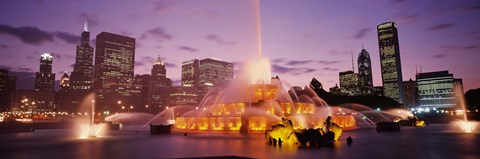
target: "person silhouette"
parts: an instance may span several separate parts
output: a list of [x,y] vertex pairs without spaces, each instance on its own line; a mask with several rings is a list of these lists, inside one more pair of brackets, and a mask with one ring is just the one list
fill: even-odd
[[331,131],[329,129],[329,127],[331,123],[331,116],[328,116],[326,119],[326,125],[327,131]]
[[350,145],[353,143],[353,140],[350,135],[347,139],[347,144]]

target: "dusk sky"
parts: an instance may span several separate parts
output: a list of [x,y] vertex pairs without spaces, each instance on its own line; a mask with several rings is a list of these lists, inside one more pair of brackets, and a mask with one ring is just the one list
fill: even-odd
[[[415,79],[416,64],[425,72],[448,70],[457,78],[462,78],[465,91],[480,87],[480,0],[362,0],[340,1],[306,0],[289,1],[285,0],[264,0],[260,2],[261,28],[263,55],[271,59],[272,75],[278,75],[283,81],[292,85],[305,86],[314,76],[321,81],[327,90],[338,82],[338,72],[351,70],[351,52],[355,57],[355,69],[357,69],[356,58],[363,46],[370,54],[372,60],[374,85],[381,85],[379,53],[376,26],[381,23],[391,21],[396,22],[398,26],[401,60],[404,80]],[[0,6],[0,67],[8,68],[18,76],[19,88],[33,88],[33,80],[25,84],[26,79],[34,79],[32,72],[39,71],[39,59],[42,52],[54,53],[53,69],[59,79],[64,71],[71,73],[75,55],[75,46],[79,43],[84,21],[88,21],[91,41],[94,42],[96,35],[103,31],[124,35],[136,38],[135,74],[149,74],[154,61],[159,55],[164,58],[167,68],[167,76],[179,85],[182,61],[212,57],[235,63],[235,70],[241,69],[240,64],[257,53],[256,10],[254,0],[183,0],[133,1],[104,0],[100,1],[86,0],[48,0],[28,1],[2,0]]]

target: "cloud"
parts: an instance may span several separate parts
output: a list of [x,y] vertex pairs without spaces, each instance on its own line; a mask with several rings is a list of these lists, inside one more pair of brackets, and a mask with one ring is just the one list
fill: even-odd
[[219,44],[226,45],[234,45],[237,43],[233,42],[229,42],[224,40],[217,35],[213,34],[210,34],[205,37],[208,40],[215,42]]
[[19,38],[22,42],[33,45],[39,45],[44,43],[45,42],[50,42],[54,41],[54,37],[62,40],[68,43],[73,44],[77,43],[79,41],[80,37],[69,33],[57,31],[55,32],[49,32],[41,30],[35,27],[13,27],[8,25],[0,24],[0,34],[5,34],[13,36]]
[[431,57],[436,58],[442,58],[448,55],[445,54],[437,54]]
[[271,61],[275,63],[280,63],[285,61],[285,58],[276,58]]
[[472,49],[479,48],[480,46],[478,45],[468,45],[470,46],[465,46],[462,48],[467,49]]
[[327,65],[339,63],[339,61],[334,61],[318,60],[294,60],[286,62],[286,65],[292,66],[297,65],[301,65],[311,63],[317,63]]
[[0,49],[4,49],[8,48],[8,46],[3,44],[0,44]]
[[191,47],[186,46],[182,46],[177,49],[184,51],[193,52],[195,52],[199,50]]
[[430,28],[427,29],[431,31],[436,31],[445,29],[455,26],[455,24],[451,23],[441,23],[443,24],[438,24],[430,27]]
[[290,68],[277,65],[273,64],[275,65],[272,65],[272,72],[277,73],[284,74],[295,70],[294,68]]
[[314,72],[318,69],[309,68],[306,68],[304,72],[305,73],[309,73]]
[[357,30],[357,32],[351,37],[353,38],[359,40],[357,39],[362,39],[366,37],[367,33],[371,31],[371,28],[364,28]]
[[16,77],[16,89],[19,90],[26,90],[24,89],[33,90],[34,88],[35,76],[35,72],[33,72],[30,68],[18,67],[12,67],[4,65],[0,65],[0,68],[6,69],[9,71],[9,75]]
[[286,67],[274,64],[273,66],[272,64],[272,71],[273,73],[282,74],[286,74],[299,75],[303,74],[310,73],[317,71],[317,69],[311,68],[304,68]]
[[35,45],[39,45],[43,43],[44,42],[50,42],[54,40],[54,37],[49,33],[41,30],[35,27],[13,27],[8,25],[0,24],[0,34],[5,34],[17,37],[18,38],[23,42],[28,44]]
[[340,62],[338,61],[332,61],[321,60],[317,61],[318,63],[326,65],[335,64]]
[[79,43],[80,39],[80,36],[77,36],[69,33],[63,32],[55,32],[52,34],[56,37],[61,39],[66,42],[71,44],[75,44]]
[[26,56],[27,61],[28,60],[31,60],[35,58],[32,56]]
[[56,61],[59,60],[57,61],[61,61],[62,57],[62,55],[55,53],[51,53],[51,54]]
[[294,60],[287,62],[287,65],[293,66],[294,65],[301,65],[313,62],[313,60]]
[[325,71],[337,71],[340,69],[335,68],[325,67],[322,69]]
[[139,61],[135,61],[135,64],[133,65],[138,66],[143,66],[144,64],[144,62]]
[[167,62],[164,62],[165,67],[170,68],[176,68],[177,67],[176,64]]
[[148,37],[148,36],[152,36],[162,41],[167,40],[169,40],[173,38],[172,35],[169,34],[165,32],[164,28],[160,27],[156,27],[156,28],[151,29],[147,31],[141,35],[140,39],[144,39]]

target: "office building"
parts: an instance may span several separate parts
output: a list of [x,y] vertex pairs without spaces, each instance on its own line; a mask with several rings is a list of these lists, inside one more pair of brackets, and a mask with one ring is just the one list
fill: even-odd
[[[456,80],[458,84],[461,79],[454,79],[454,76],[447,71],[438,71],[436,72],[419,73],[416,77],[417,79],[418,88],[419,106],[426,108],[452,108],[456,106],[457,97],[461,97],[456,95],[455,86]],[[463,89],[458,93],[463,94]]]
[[195,87],[199,86],[200,78],[200,61],[196,59],[191,60],[182,62],[182,72],[181,85],[187,87]]
[[10,103],[11,93],[16,90],[16,77],[10,76],[9,77],[8,70],[4,69],[0,69],[0,112],[7,111],[10,107],[11,101]]
[[101,111],[108,111],[110,112],[121,111],[121,107],[118,106],[117,101],[121,100],[126,105],[132,104],[134,101],[134,94],[138,91],[133,88],[133,82],[135,54],[135,39],[130,37],[115,34],[106,32],[102,32],[96,36],[95,64],[94,69],[94,88],[96,91],[96,108]]
[[397,26],[394,22],[387,22],[381,24],[377,26],[379,47],[380,59],[383,88],[384,96],[391,98],[395,100],[400,103],[403,103],[403,81],[401,65],[399,44]]
[[49,53],[45,53],[41,55],[40,62],[40,71],[35,73],[35,89],[36,91],[49,92],[53,92],[54,90],[55,77],[55,73],[52,73],[52,69],[53,57]]
[[368,51],[363,48],[362,48],[361,52],[358,55],[358,61],[357,59],[358,65],[358,71],[359,85],[361,92],[361,94],[366,95],[372,94],[373,92],[373,83],[372,70],[371,59]]
[[[82,34],[81,32],[80,44],[76,46],[76,51],[75,62],[73,66],[73,70],[70,76],[69,80],[71,98],[72,102],[78,107],[82,100],[89,94],[93,92],[93,76],[94,72],[93,61],[93,47],[90,46],[90,32],[88,32],[88,24],[85,22]],[[77,108],[72,108],[75,109]]]
[[56,112],[56,108],[54,103],[55,97],[55,93],[52,91],[42,91],[22,90],[18,90],[13,92],[12,91],[11,102],[11,111],[14,112],[24,112],[28,113],[33,114],[48,112]]
[[151,70],[151,76],[149,92],[149,100],[148,98],[149,103],[148,105],[154,110],[159,110],[164,109],[168,104],[169,106],[169,99],[170,95],[169,88],[172,87],[172,83],[171,79],[167,78],[166,77],[166,68],[164,63],[160,56],[155,62]]
[[345,71],[339,73],[340,89],[341,94],[351,96],[360,95],[359,81],[358,74],[357,74],[352,71]]
[[411,79],[408,80],[403,82],[404,90],[404,106],[407,108],[417,107],[418,103],[418,91],[417,82]]

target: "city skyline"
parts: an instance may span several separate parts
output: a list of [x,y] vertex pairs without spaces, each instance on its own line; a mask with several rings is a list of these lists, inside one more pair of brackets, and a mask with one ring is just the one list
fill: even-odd
[[[328,88],[338,83],[338,72],[350,70],[350,52],[360,52],[363,43],[371,56],[374,86],[382,85],[381,80],[376,25],[389,21],[395,21],[399,28],[399,39],[401,52],[403,80],[414,79],[416,70],[415,65],[421,65],[424,72],[448,70],[463,80],[465,91],[479,87],[480,76],[475,73],[480,71],[475,65],[479,55],[474,53],[479,51],[480,30],[475,28],[479,22],[471,20],[467,17],[476,17],[480,12],[479,5],[473,1],[469,4],[465,1],[445,4],[427,4],[427,2],[415,3],[410,1],[378,2],[378,6],[369,6],[369,10],[381,10],[358,13],[333,11],[338,7],[355,8],[367,4],[356,2],[349,3],[304,1],[297,3],[281,1],[277,3],[292,3],[289,8],[276,7],[272,2],[262,1],[260,7],[263,55],[271,59],[273,76],[278,76],[293,85],[303,86],[314,76]],[[83,28],[83,22],[87,19],[91,26],[88,28],[91,34],[96,35],[103,31],[129,36],[137,39],[134,74],[145,74],[149,73],[158,55],[163,56],[168,71],[166,75],[179,85],[181,77],[181,63],[188,60],[215,57],[235,64],[235,70],[243,68],[239,65],[247,59],[246,55],[254,55],[257,47],[255,25],[255,15],[251,13],[254,9],[253,2],[249,1],[226,2],[220,1],[213,6],[201,2],[171,1],[153,1],[146,4],[130,5],[126,2],[110,7],[111,2],[100,2],[97,7],[79,2],[63,2],[57,3],[32,1],[26,4],[4,3],[1,12],[5,17],[0,27],[0,53],[8,58],[0,59],[1,65],[15,72],[38,72],[38,56],[46,51],[54,55],[53,69],[58,81],[65,71],[72,73],[75,56],[75,46],[80,43],[80,34]],[[121,15],[113,14],[116,9],[127,9]],[[179,25],[198,26],[184,31]],[[48,10],[62,10],[65,14],[59,15]],[[404,13],[390,8],[406,8]],[[20,79],[16,80],[21,83],[19,89],[26,84]],[[329,3],[330,8],[323,8],[324,3]],[[28,8],[21,11],[18,6]],[[328,10],[336,16],[328,15]],[[101,13],[102,6],[107,8]],[[346,18],[345,22],[337,19]],[[412,14],[405,13],[412,10]]]

